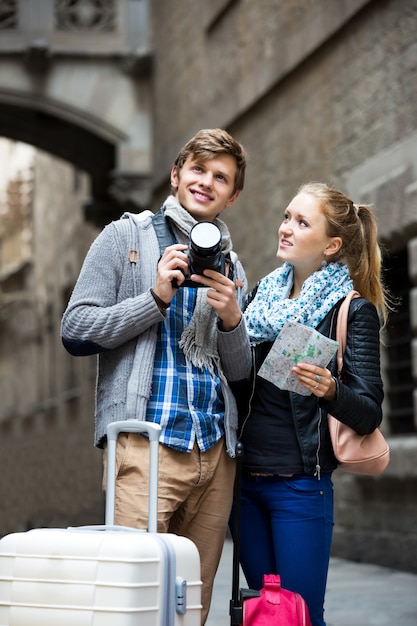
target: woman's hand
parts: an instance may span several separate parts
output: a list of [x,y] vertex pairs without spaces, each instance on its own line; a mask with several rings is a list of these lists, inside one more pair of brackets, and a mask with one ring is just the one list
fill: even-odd
[[300,382],[310,391],[315,395],[329,401],[334,401],[336,394],[336,382],[331,373],[327,368],[324,368],[311,364],[300,362],[298,365],[293,367],[292,371],[297,377]]

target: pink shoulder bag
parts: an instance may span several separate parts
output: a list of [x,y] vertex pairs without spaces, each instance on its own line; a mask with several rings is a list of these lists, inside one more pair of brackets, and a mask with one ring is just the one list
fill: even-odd
[[[328,413],[328,424],[334,453],[341,469],[354,474],[379,475],[385,470],[389,462],[390,454],[388,445],[379,428],[369,435],[360,435]],[[361,297],[357,291],[351,291],[346,297],[339,310],[337,322],[336,339],[339,344],[337,355],[338,373],[339,381],[343,365],[343,358],[347,337],[347,321],[350,303],[352,298]]]

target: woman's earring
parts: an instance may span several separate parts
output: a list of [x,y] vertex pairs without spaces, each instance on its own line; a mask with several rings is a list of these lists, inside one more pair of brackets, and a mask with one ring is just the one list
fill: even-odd
[[324,269],[326,268],[328,264],[326,260],[324,258],[323,261],[321,263],[321,268]]

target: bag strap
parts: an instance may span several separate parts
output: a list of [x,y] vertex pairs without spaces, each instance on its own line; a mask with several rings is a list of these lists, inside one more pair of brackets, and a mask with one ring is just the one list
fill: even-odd
[[177,243],[176,239],[172,230],[169,223],[165,217],[162,207],[157,213],[152,216],[152,221],[157,237],[160,249],[160,255],[162,255],[166,247]]
[[360,296],[360,292],[353,290],[348,293],[339,309],[338,313],[336,331],[336,341],[338,342],[337,359],[337,366],[338,378],[340,377],[343,367],[343,357],[346,346],[347,338],[347,322],[351,300]]

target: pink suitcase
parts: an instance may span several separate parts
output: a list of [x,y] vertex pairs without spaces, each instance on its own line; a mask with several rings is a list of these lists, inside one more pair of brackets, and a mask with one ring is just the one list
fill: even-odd
[[[0,540],[0,626],[201,626],[201,580],[199,555],[195,544],[188,539],[171,534],[157,534],[157,491],[159,426],[151,423],[129,420],[110,424],[108,431],[108,453],[106,515],[106,525],[63,529],[38,529],[8,535]],[[119,432],[148,432],[150,444],[149,525],[148,532],[114,525],[115,463],[116,440]]]

